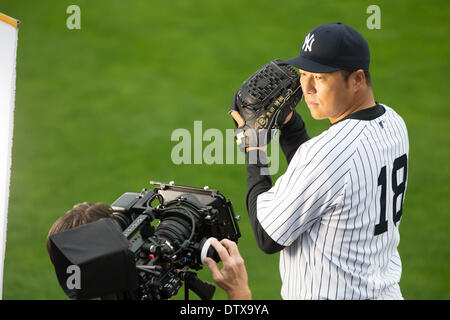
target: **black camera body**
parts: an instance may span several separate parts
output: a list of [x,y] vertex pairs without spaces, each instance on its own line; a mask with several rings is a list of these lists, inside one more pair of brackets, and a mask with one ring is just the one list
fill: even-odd
[[[139,274],[139,297],[145,299],[166,299],[177,293],[182,284],[182,280],[191,284],[191,290],[196,291],[200,288],[201,292],[195,292],[202,298],[208,298],[211,288],[188,271],[190,269],[201,270],[204,257],[209,256],[218,262],[219,258],[209,243],[210,238],[222,239],[226,238],[236,242],[240,236],[240,232],[231,202],[216,190],[210,190],[207,186],[204,189],[177,185],[173,183],[166,184],[151,181],[158,187],[148,191],[144,189],[140,194],[134,193],[125,193],[112,204],[116,219],[123,230],[123,235],[129,239],[129,249],[134,253]],[[157,226],[152,226],[151,222],[156,219],[160,221]],[[157,206],[152,205],[155,200],[160,201]]]
[[[210,244],[213,239],[229,239],[236,242],[241,235],[238,225],[239,217],[235,216],[231,202],[216,190],[176,185],[172,182],[168,184],[151,181],[156,187],[150,191],[145,189],[140,193],[125,193],[112,203],[114,214],[114,223],[109,219],[92,223],[55,235],[51,237],[52,248],[59,263],[54,264],[61,285],[70,298],[81,299],[97,297],[119,299],[131,299],[160,300],[167,299],[175,295],[184,283],[185,287],[185,298],[188,299],[189,289],[195,292],[202,299],[211,299],[215,290],[215,285],[199,279],[193,270],[201,270],[205,257],[210,257],[219,262],[219,257]],[[86,275],[87,279],[83,279],[81,289],[67,288],[67,276],[64,269],[71,264],[77,264],[81,269],[81,276]],[[124,270],[128,270],[126,277],[122,275]]]

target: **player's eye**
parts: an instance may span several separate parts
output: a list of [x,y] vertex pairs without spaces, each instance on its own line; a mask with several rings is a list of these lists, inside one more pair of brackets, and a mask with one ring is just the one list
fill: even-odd
[[308,76],[308,74],[306,73],[300,73],[300,78],[302,78],[306,79]]

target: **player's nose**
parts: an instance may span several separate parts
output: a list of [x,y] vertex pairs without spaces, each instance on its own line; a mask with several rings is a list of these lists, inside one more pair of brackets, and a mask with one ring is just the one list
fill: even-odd
[[308,94],[315,93],[314,79],[310,76],[302,76],[300,82],[301,82],[301,86],[304,94]]

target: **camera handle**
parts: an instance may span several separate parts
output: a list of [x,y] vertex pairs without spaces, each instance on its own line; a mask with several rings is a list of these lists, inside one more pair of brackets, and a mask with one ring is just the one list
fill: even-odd
[[189,290],[191,290],[199,296],[203,300],[212,300],[216,288],[215,285],[209,282],[202,280],[198,277],[196,273],[189,271],[185,266],[179,273],[180,278],[184,281],[185,293],[185,300],[189,300]]

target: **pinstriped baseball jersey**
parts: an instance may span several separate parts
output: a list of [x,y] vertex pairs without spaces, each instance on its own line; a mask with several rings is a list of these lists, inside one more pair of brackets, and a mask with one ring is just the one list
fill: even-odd
[[284,299],[402,299],[399,283],[402,269],[397,247],[400,239],[399,227],[407,181],[407,168],[409,144],[406,126],[401,117],[392,109],[384,105],[377,105],[379,110],[386,110],[375,118],[368,120],[349,117],[333,125],[320,135],[305,142],[298,148],[287,169],[270,190],[259,195],[257,199],[257,217],[262,227],[275,242],[285,247],[280,254],[280,272],[282,280],[281,294]]

